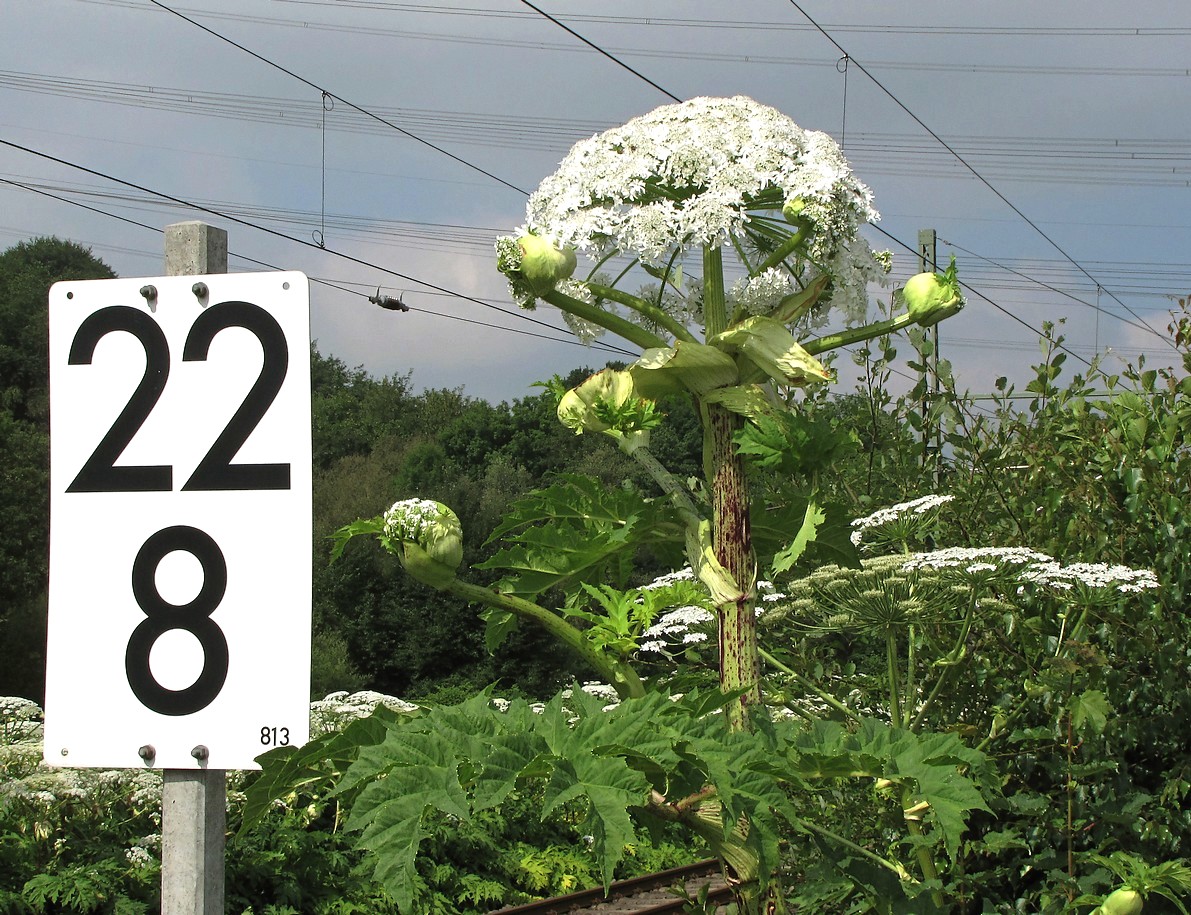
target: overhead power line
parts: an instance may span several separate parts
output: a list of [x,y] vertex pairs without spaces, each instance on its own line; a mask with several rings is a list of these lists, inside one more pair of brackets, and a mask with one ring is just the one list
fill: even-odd
[[[356,264],[380,271],[426,288],[497,311],[557,332],[561,329],[548,323],[493,304],[480,299],[359,258],[344,252],[321,246],[317,244],[218,210],[128,181],[90,168],[1,138],[0,144],[139,191],[154,195],[179,205],[213,215],[237,224],[338,257]],[[631,357],[635,354],[618,346],[604,343],[602,347]],[[564,338],[553,338],[559,342],[576,343],[580,342]]]
[[929,126],[855,58],[829,33],[810,16],[796,0],[787,1],[810,23],[843,55],[853,64],[906,114],[910,117],[942,146],[989,190],[1077,269],[1146,327],[1151,333],[1173,349],[1177,349],[1173,341],[1144,322],[1135,312],[1110,290],[1105,288],[1056,241],[977,170],[957,151]]
[[525,195],[526,191],[465,159],[370,111],[340,96],[287,68],[257,53],[182,13],[176,11],[159,0],[148,0],[155,6],[178,17],[214,37],[231,45],[239,50],[318,91],[323,98],[330,98],[345,105],[362,114],[374,119],[407,137],[491,179],[508,188]]
[[[379,135],[389,132],[388,122],[400,122],[424,139],[439,143],[566,152],[576,141],[613,126],[605,121],[412,108],[373,108],[381,122],[350,109],[338,110],[328,119],[321,100],[220,92],[196,88],[148,85],[0,70],[0,88],[97,102],[311,130]],[[950,144],[985,175],[1006,181],[1038,181],[1089,185],[1191,187],[1191,139],[1119,137],[1022,137],[965,135],[950,138]],[[847,152],[857,170],[872,174],[971,179],[972,175],[929,139],[901,133],[849,131]]]
[[[150,0],[154,5],[163,10],[171,13],[203,30],[204,31],[228,43],[258,60],[263,62],[292,77],[311,87],[318,89],[320,93],[324,93],[333,98],[340,98],[327,92],[312,82],[302,77],[285,67],[272,61],[234,41],[224,36],[188,17],[177,12],[158,0]],[[639,78],[660,91],[664,94],[673,99],[678,100],[678,97],[669,92],[642,74],[624,64],[595,44],[564,25],[532,4],[523,0],[523,3],[531,9],[538,15],[551,20],[583,42],[613,60],[621,66],[628,70]],[[458,157],[432,144],[427,144],[432,148],[454,159],[461,161],[488,177],[501,183],[510,188],[518,191],[524,195],[525,191],[512,185],[487,171],[464,161],[465,160],[459,160]],[[262,227],[253,225],[252,223],[240,218],[221,213],[217,211],[206,207],[206,212],[214,212],[218,215],[224,215],[225,217],[262,230],[263,231],[267,231],[284,238],[314,247],[319,247],[318,245],[314,245],[308,242],[306,242],[300,239],[296,239],[283,233],[272,230],[266,229]],[[914,119],[930,133],[945,148],[954,155],[979,179],[986,184],[989,183],[965,161],[955,153],[954,149],[953,149],[944,142],[924,124],[918,118],[914,117]],[[392,127],[402,133],[410,136],[409,132],[392,124],[387,120],[382,118],[378,119],[376,115],[346,100],[340,99],[340,100],[353,109]],[[1051,243],[1073,264],[1077,267],[1095,282],[1095,280],[1079,265],[1074,261],[1052,241]],[[386,271],[396,275],[401,276],[419,284],[433,287],[433,284],[428,284],[415,278],[409,278],[397,273],[394,271]],[[1027,323],[1010,314],[1014,319],[1028,328],[1035,333],[1039,333],[1039,331],[1035,328],[1030,327]],[[356,260],[361,263],[367,263],[338,252],[329,252],[349,259]],[[894,97],[886,89],[885,91],[904,109],[913,116],[912,112],[910,112]],[[1030,224],[1045,237],[1050,240],[1048,236],[1047,236],[1031,222]],[[1016,211],[1020,217],[1025,218],[1010,202],[1009,206]],[[984,298],[990,302],[993,301],[981,293],[977,292],[980,297]],[[861,66],[862,71],[864,71],[869,78],[873,79],[870,73]],[[827,37],[842,51],[842,48],[828,35]],[[1136,314],[1129,309],[1122,303],[1118,303],[1120,304],[1136,316]],[[801,8],[791,0],[792,4],[801,11]],[[417,137],[413,137],[421,142],[426,142]],[[1152,332],[1154,331],[1146,325],[1144,326]],[[159,192],[149,191],[149,193],[156,194]],[[808,17],[808,21],[810,21],[814,24],[813,20]],[[815,27],[822,31],[822,29],[815,24]],[[460,297],[469,299],[471,297],[461,296]],[[168,195],[159,195],[167,198],[168,198]],[[998,193],[998,196],[1001,196],[1004,201],[1005,198]],[[139,187],[135,185],[128,185],[134,187]],[[899,241],[898,244],[900,245],[904,244]],[[74,165],[71,163],[65,163],[69,165]],[[480,300],[471,299],[473,301],[478,301]],[[487,303],[480,302],[480,304],[485,304]],[[376,265],[368,265],[371,266],[376,267]],[[385,268],[376,268],[380,270]],[[1001,308],[998,304],[996,307]],[[12,146],[16,144],[8,144]],[[93,173],[97,175],[101,173]],[[1009,203],[1006,199],[1005,203]],[[194,204],[186,204],[192,206]],[[118,181],[120,179],[114,179]],[[995,193],[995,188],[993,188],[993,189]],[[197,207],[201,209],[203,207]],[[991,303],[995,305],[997,303]],[[883,85],[881,88],[884,89]],[[89,171],[91,170],[83,169]]]
[[674,101],[679,103],[683,100],[598,45],[589,40],[553,16],[547,13],[527,0],[520,0],[523,4],[539,15],[549,20],[591,48],[650,85]]
[[[482,35],[388,28],[377,24],[355,25],[199,9],[175,6],[175,10],[212,20],[237,22],[274,27],[399,39],[422,42],[434,42],[584,53],[603,53],[591,47],[578,47],[572,42],[545,42],[490,34]],[[1181,78],[1191,77],[1191,67],[1125,66],[1100,62],[1068,65],[1035,62],[1023,64],[983,63],[973,60],[958,63],[924,60],[894,60],[870,59],[870,65],[886,70],[1014,74],[1037,76],[1082,76]],[[837,62],[834,58],[797,57],[786,54],[762,54],[749,52],[709,51],[687,46],[681,48],[609,46],[604,50],[619,57],[694,60],[732,63],[749,67],[764,66],[834,68]],[[140,0],[79,0],[85,2],[131,9],[144,9]],[[721,22],[721,27],[773,32],[777,24]],[[667,21],[651,19],[638,19],[634,26],[658,26]],[[555,15],[560,23],[585,19],[574,15]],[[787,25],[785,31],[812,31],[811,26]],[[888,31],[899,30],[873,25],[865,29]],[[711,22],[693,21],[701,28],[713,27]],[[903,27],[899,34],[914,34]],[[683,28],[680,20],[672,28]],[[993,35],[1006,35],[1002,30]]]
[[[1068,26],[1050,27],[911,25],[902,23],[860,24],[837,23],[828,26],[838,32],[922,34],[954,35],[958,34],[981,35],[1100,37],[1180,37],[1191,35],[1191,27],[1166,26],[1152,27],[1086,27]],[[591,23],[626,24],[638,28],[661,27],[672,28],[756,30],[763,31],[811,31],[811,27],[785,21],[764,21],[737,19],[687,18],[568,13],[557,17],[565,21]],[[394,0],[281,0],[296,5],[388,11],[400,11],[453,16],[516,19],[529,16],[516,10],[487,7],[452,6],[441,4],[398,2]]]

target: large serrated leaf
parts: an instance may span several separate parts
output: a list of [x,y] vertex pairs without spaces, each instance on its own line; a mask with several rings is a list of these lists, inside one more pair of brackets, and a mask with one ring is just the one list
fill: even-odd
[[583,800],[588,810],[582,827],[593,837],[593,848],[599,860],[601,875],[606,888],[612,881],[615,868],[624,854],[625,848],[635,843],[636,834],[629,810],[644,804],[652,785],[642,773],[630,767],[623,758],[579,753],[558,762],[546,788],[544,800],[544,814],[569,801]]
[[683,529],[670,502],[648,499],[626,489],[608,489],[592,478],[568,474],[548,488],[534,492],[515,502],[488,542],[503,541],[503,548],[477,568],[506,571],[501,587],[518,595],[533,597],[553,587],[572,588],[582,581],[595,581],[608,574],[614,581],[627,571],[627,563],[636,549],[642,545],[678,540]]
[[309,741],[302,747],[278,748],[258,757],[263,772],[246,787],[241,833],[254,828],[275,802],[292,793],[313,792],[336,781],[356,760],[362,748],[381,743],[386,735],[404,717],[381,705],[371,716],[353,721],[343,729]]
[[[797,561],[798,546],[806,546],[814,556],[847,568],[861,568],[859,556],[850,538],[852,530],[849,514],[837,503],[813,501],[809,496],[791,489],[774,494],[774,501],[754,503],[752,515],[752,533],[759,557],[775,571],[785,571]],[[814,511],[814,537],[801,544],[796,544],[795,540],[803,529],[808,513]]]
[[787,571],[799,560],[811,542],[816,540],[818,531],[827,516],[813,499],[808,500],[802,521],[796,533],[787,546],[775,554],[772,565],[773,573],[781,573]]

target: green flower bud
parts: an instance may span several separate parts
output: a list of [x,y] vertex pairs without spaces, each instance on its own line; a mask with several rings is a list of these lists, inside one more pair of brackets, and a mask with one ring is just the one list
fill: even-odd
[[806,201],[800,196],[796,196],[787,200],[784,204],[782,210],[783,215],[787,222],[796,225],[802,223],[804,219],[802,215],[806,206]]
[[648,446],[649,430],[660,423],[661,417],[656,413],[653,401],[640,397],[635,390],[633,378],[629,372],[606,369],[593,375],[580,385],[564,394],[560,400],[557,411],[560,422],[580,435],[583,431],[602,432],[616,438],[622,449],[629,453],[639,447]]
[[908,280],[902,290],[902,296],[911,317],[919,326],[930,327],[959,312],[965,304],[961,289],[957,279],[955,259],[953,255],[947,272],[940,274],[929,272],[917,274]]
[[444,587],[454,580],[463,553],[461,524],[456,514],[447,506],[431,500],[410,499],[397,502],[384,515],[383,541],[387,547],[398,555],[406,571],[419,581],[436,588]]
[[1104,915],[1140,915],[1143,907],[1143,900],[1139,893],[1127,887],[1123,887],[1114,891],[1105,898],[1100,907]]
[[540,236],[529,233],[518,238],[517,243],[522,253],[519,270],[522,277],[536,295],[543,295],[553,290],[558,282],[571,277],[576,267],[576,255],[573,248],[559,250],[548,240]]

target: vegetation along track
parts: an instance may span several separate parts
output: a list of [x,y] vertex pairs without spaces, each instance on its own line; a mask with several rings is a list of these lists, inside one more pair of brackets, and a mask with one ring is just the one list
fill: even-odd
[[614,883],[610,887],[607,896],[601,887],[498,910],[491,915],[573,915],[577,913],[598,913],[602,915],[663,915],[683,912],[684,899],[673,892],[675,887],[684,886],[688,895],[694,898],[704,885],[710,885],[708,900],[730,902],[731,892],[721,877],[717,860],[709,859],[700,862]]

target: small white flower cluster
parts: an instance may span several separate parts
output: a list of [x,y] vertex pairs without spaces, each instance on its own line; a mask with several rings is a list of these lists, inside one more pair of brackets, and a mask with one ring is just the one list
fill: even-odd
[[776,309],[783,299],[794,291],[793,280],[788,272],[774,268],[770,268],[755,276],[738,279],[731,289],[730,302],[752,315],[767,315]]
[[1055,560],[1032,566],[1021,573],[1023,580],[1058,591],[1070,591],[1076,589],[1087,591],[1116,591],[1122,593],[1135,593],[1158,588],[1159,584],[1155,573],[1150,570],[1139,570],[1120,565],[1113,565],[1102,563],[1073,563],[1065,566]]
[[677,582],[692,582],[696,580],[692,569],[688,566],[679,570],[670,572],[658,577],[651,582],[640,587],[639,590],[643,591],[663,588],[668,586]]
[[662,266],[694,247],[723,245],[731,236],[742,237],[753,210],[778,210],[787,200],[801,200],[801,216],[811,226],[806,259],[834,276],[833,303],[867,301],[866,282],[883,277],[885,268],[858,233],[860,224],[877,221],[870,190],[855,178],[836,143],[826,133],[804,130],[777,110],[743,96],[728,98],[699,98],[663,107],[576,144],[557,168],[528,199],[526,228],[559,244],[599,255],[615,250],[639,258],[647,265]]
[[341,729],[355,719],[367,717],[382,705],[394,711],[406,713],[418,710],[419,706],[376,691],[364,690],[350,694],[346,691],[336,691],[310,704],[310,733],[313,738]]
[[643,632],[639,648],[641,652],[669,655],[668,646],[677,640],[684,644],[695,644],[707,641],[708,637],[705,632],[691,631],[694,627],[704,625],[714,620],[714,615],[706,609],[696,606],[686,606],[670,610],[662,614],[654,624]]
[[156,863],[157,859],[155,855],[142,845],[134,845],[126,850],[125,855],[128,862],[134,869],[144,869],[149,867]]
[[[587,681],[579,685],[581,691],[604,702],[603,711],[608,711],[618,706],[621,700],[614,687],[600,681]],[[564,698],[570,698],[573,694],[573,688],[565,688],[560,695]]]
[[853,520],[851,524],[854,529],[850,538],[853,544],[859,546],[864,538],[865,532],[909,519],[923,516],[942,505],[954,500],[954,495],[929,495],[881,509],[865,517]]
[[0,696],[0,742],[14,742],[40,734],[43,716],[40,707],[34,701],[21,697]]
[[438,520],[439,512],[438,503],[432,500],[408,499],[395,502],[384,514],[384,534],[393,540],[420,543],[427,529]]
[[[787,599],[788,595],[782,592],[777,591],[776,586],[771,582],[764,580],[758,580],[756,586],[758,594],[763,605],[776,603]],[[765,611],[763,606],[758,606],[758,615]]]
[[[589,344],[600,337],[605,333],[605,329],[597,324],[577,317],[567,312],[563,312],[564,321],[576,338],[585,344]],[[596,299],[585,284],[571,279],[566,279],[559,282],[556,288],[564,294],[588,304],[594,304]]]

